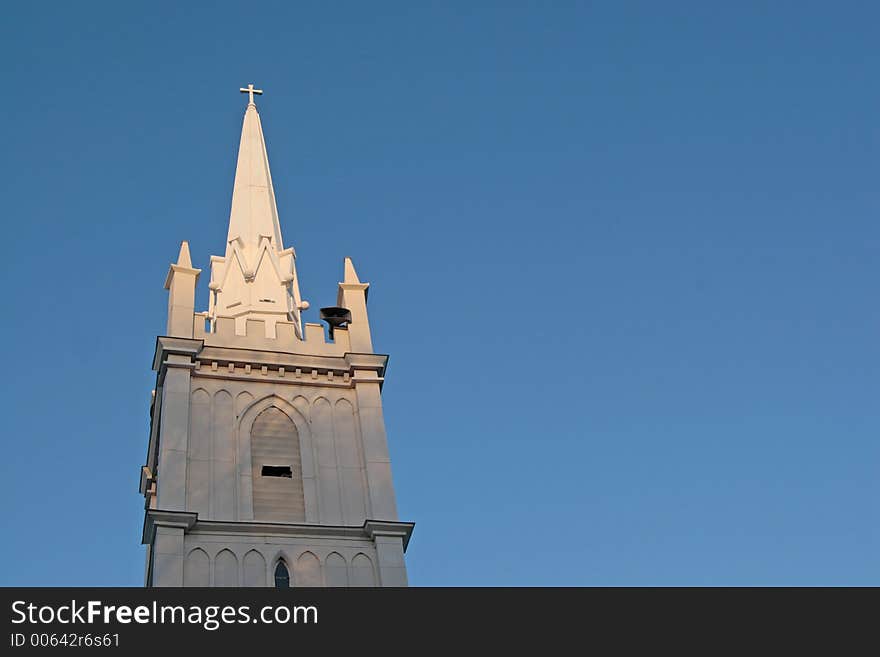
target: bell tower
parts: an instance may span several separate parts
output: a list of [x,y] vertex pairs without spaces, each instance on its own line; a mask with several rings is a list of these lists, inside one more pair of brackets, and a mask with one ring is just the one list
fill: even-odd
[[301,312],[310,306],[300,295],[294,248],[284,247],[260,116],[253,97],[263,92],[247,85],[248,102],[243,121],[224,256],[211,257],[208,311],[195,312],[195,289],[202,271],[192,266],[188,243],[184,241],[164,283],[169,295],[167,329],[157,340],[153,366],[157,376],[150,409],[151,424],[146,463],[141,469],[140,490],[145,499],[146,586],[407,586],[405,552],[414,524],[398,520],[380,396],[388,358],[373,351],[367,308],[368,283],[361,282],[351,259],[345,257],[335,304],[320,313],[331,327],[327,334],[321,324],[303,323]]

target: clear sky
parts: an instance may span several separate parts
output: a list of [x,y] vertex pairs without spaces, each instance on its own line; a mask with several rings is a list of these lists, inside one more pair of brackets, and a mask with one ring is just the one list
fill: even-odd
[[[5,7],[0,32],[2,80],[3,358],[0,585],[142,585],[144,553],[138,475],[146,454],[152,351],[166,319],[165,275],[182,239],[189,239],[195,266],[207,271],[209,255],[223,252],[246,83],[257,84],[285,243],[296,247],[303,295],[315,309],[332,304],[346,254],[371,286],[370,309],[376,349],[391,355],[383,400],[401,518],[417,522],[407,559],[413,585],[880,584],[878,371],[880,56],[876,2],[532,2],[18,3]],[[197,304],[208,304],[204,273]]]

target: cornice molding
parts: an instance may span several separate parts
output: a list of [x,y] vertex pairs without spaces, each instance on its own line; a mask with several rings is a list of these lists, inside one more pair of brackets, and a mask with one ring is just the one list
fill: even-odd
[[189,356],[193,358],[203,349],[204,341],[199,339],[165,336],[158,336],[157,339],[153,362],[153,370],[159,372],[168,355],[180,355]]
[[235,534],[244,536],[267,535],[309,538],[324,538],[361,539],[373,540],[377,536],[393,536],[402,538],[404,552],[407,547],[415,525],[411,522],[373,520],[367,519],[362,526],[328,525],[297,523],[277,523],[253,521],[198,520],[198,513],[150,509],[146,511],[142,541],[145,544],[152,543],[156,526],[178,527],[188,534]]
[[364,530],[371,539],[377,536],[388,536],[401,537],[403,541],[403,548],[405,552],[416,523],[408,522],[371,520],[366,520],[363,527]]
[[142,544],[152,544],[155,532],[157,526],[182,528],[185,534],[195,525],[198,519],[198,514],[193,512],[171,511],[152,509],[148,509],[145,514],[144,524],[142,536]]
[[314,355],[280,351],[271,351],[229,346],[219,346],[207,344],[197,353],[199,362],[206,363],[217,362],[219,366],[226,366],[230,363],[242,365],[248,364],[256,368],[266,366],[275,369],[282,366],[287,374],[301,368],[304,373],[315,369],[323,373],[329,371],[340,373],[347,372],[354,378],[357,371],[374,371],[380,379],[384,376],[389,358],[386,354],[369,354],[353,352],[347,352],[341,356]]
[[197,283],[202,270],[200,269],[188,267],[176,264],[171,264],[164,284],[164,289],[170,289],[174,275],[179,274],[187,274],[195,277],[195,282]]

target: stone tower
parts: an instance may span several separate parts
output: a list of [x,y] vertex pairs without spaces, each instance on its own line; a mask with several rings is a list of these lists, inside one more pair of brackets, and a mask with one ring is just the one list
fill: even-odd
[[295,250],[283,244],[261,121],[249,86],[234,183],[225,255],[211,257],[209,311],[194,312],[195,290],[201,270],[193,268],[187,242],[183,242],[164,284],[169,293],[167,331],[157,338],[153,367],[158,376],[150,407],[151,425],[146,463],[141,472],[140,489],[146,500],[143,542],[147,546],[145,584],[151,586],[406,586],[404,554],[414,524],[398,520],[381,403],[381,390],[388,357],[373,351],[366,304],[369,284],[360,281],[350,258],[345,258],[328,336],[321,324],[302,323],[301,311],[309,307],[300,297]]

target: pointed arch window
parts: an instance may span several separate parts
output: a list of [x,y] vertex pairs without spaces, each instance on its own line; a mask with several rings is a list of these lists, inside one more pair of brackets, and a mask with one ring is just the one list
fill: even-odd
[[275,588],[290,588],[290,578],[288,569],[283,560],[279,560],[276,566],[274,574],[275,584]]
[[294,523],[306,520],[299,434],[296,427],[289,415],[276,406],[270,406],[262,411],[255,419],[251,428],[252,494],[254,518],[259,521]]

